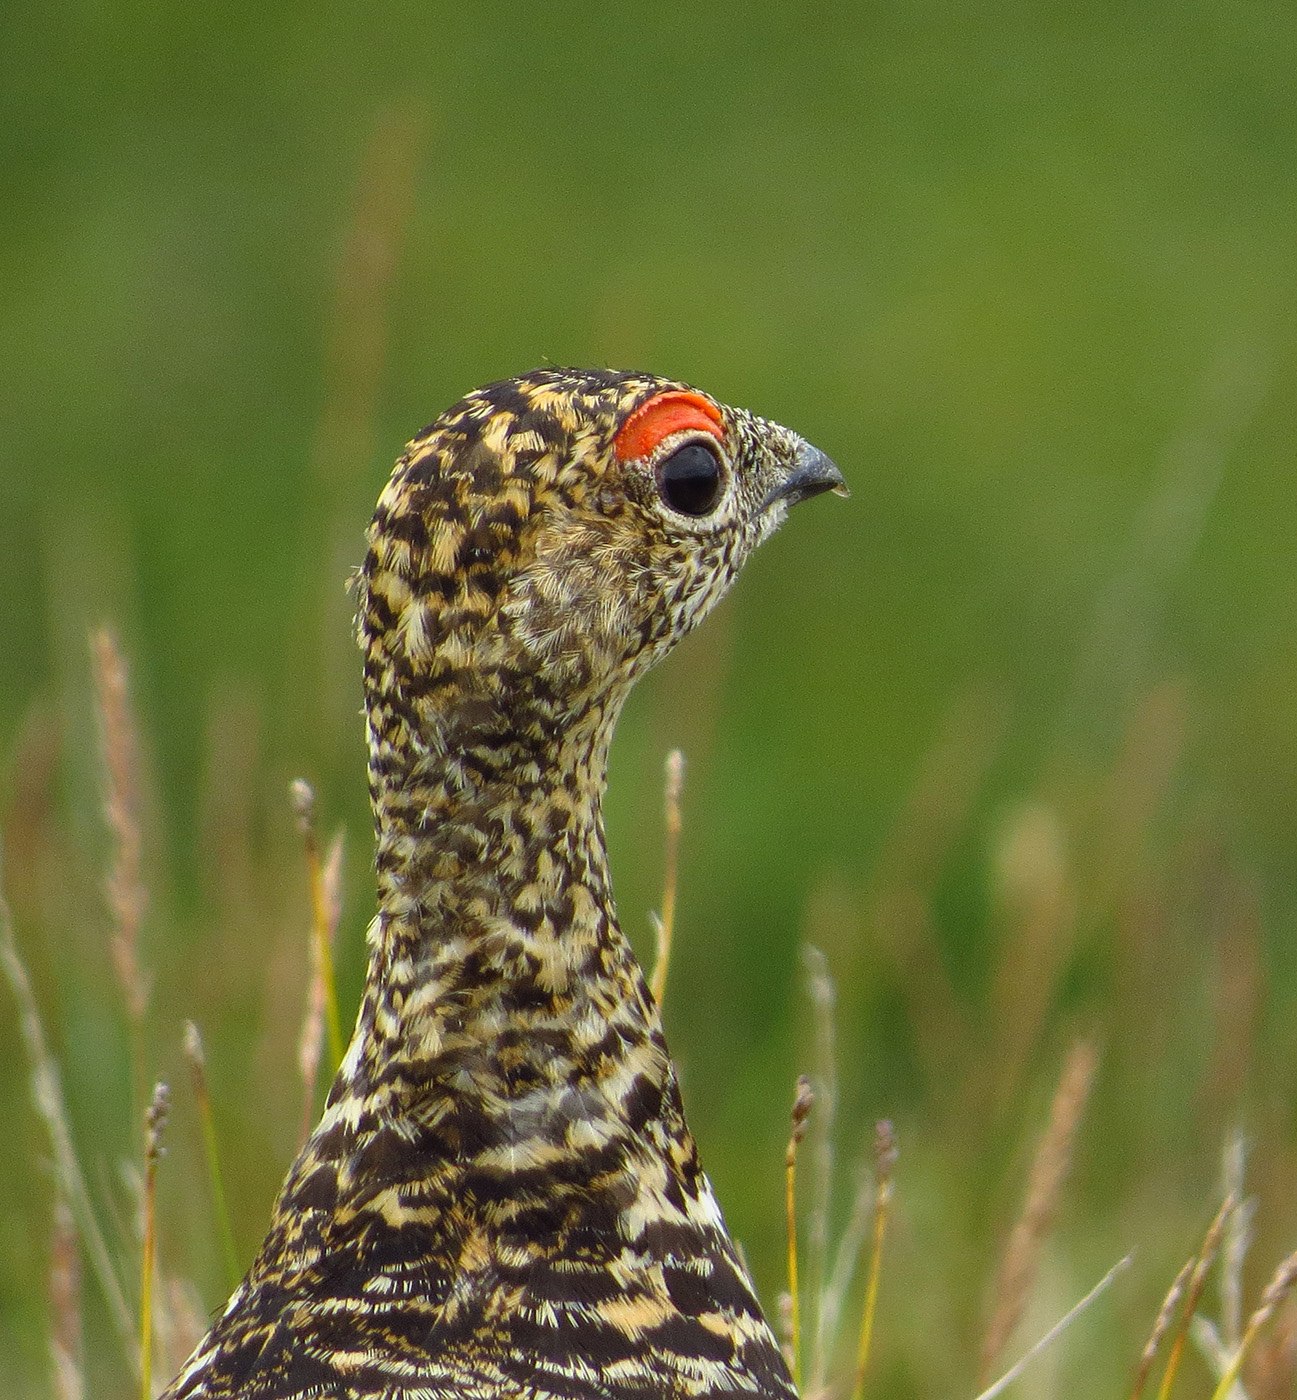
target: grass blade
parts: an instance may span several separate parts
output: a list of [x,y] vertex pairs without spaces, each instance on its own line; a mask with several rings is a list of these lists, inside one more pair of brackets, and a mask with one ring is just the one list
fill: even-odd
[[169,1091],[166,1083],[158,1082],[155,1086],[146,1118],[144,1162],[143,1217],[139,1327],[140,1400],[152,1400],[152,1367],[154,1322],[153,1307],[153,1287],[156,1270],[156,1179],[158,1163],[162,1154],[162,1137],[169,1109]]
[[852,1400],[861,1400],[871,1347],[885,1237],[890,1215],[897,1150],[894,1131],[891,1123],[883,1119],[876,1125],[875,1142],[875,1203],[869,1265],[853,1381]]
[[1241,1340],[1213,1395],[1211,1400],[1226,1400],[1240,1373],[1247,1355],[1256,1338],[1297,1283],[1297,1251],[1282,1262],[1264,1291],[1261,1302],[1249,1319]]
[[677,896],[679,846],[682,824],[680,800],[683,786],[684,756],[680,749],[672,749],[667,757],[665,767],[664,802],[665,843],[664,878],[661,913],[655,920],[656,954],[650,984],[654,1000],[660,1008],[663,1001],[670,958],[674,928]]
[[789,1314],[789,1324],[792,1358],[791,1366],[798,1391],[801,1387],[802,1354],[801,1315],[797,1227],[796,1184],[796,1168],[798,1148],[805,1136],[809,1116],[814,1100],[809,1078],[804,1075],[798,1077],[791,1115],[791,1130],[786,1151],[785,1170],[785,1196]]
[[1183,1310],[1173,1338],[1157,1399],[1168,1400],[1179,1368],[1192,1320],[1203,1294],[1208,1274],[1218,1252],[1227,1222],[1237,1203],[1235,1198],[1231,1193],[1225,1199],[1209,1227],[1191,1273]]
[[195,1097],[198,1108],[214,1208],[226,1266],[227,1278],[231,1287],[236,1286],[241,1276],[226,1198],[218,1148],[218,1143],[206,1069],[205,1053],[197,1025],[189,1020],[185,1025],[183,1044],[185,1056],[189,1064]]
[[335,1072],[343,1057],[344,1047],[337,998],[332,948],[336,917],[332,913],[328,887],[316,829],[314,791],[306,781],[298,779],[291,784],[290,791],[293,808],[304,843],[308,869],[312,915],[314,972],[318,979],[328,1033],[330,1057],[329,1074]]
[[978,1394],[975,1400],[993,1400],[1019,1378],[1030,1363],[1050,1345],[1095,1301],[1107,1290],[1119,1274],[1129,1267],[1134,1255],[1128,1254],[1110,1269],[1090,1291],[1052,1327],[1006,1372],[998,1380]]
[[73,1144],[58,1066],[49,1049],[31,983],[15,939],[8,903],[0,892],[0,960],[18,1005],[20,1031],[29,1065],[32,1103],[49,1136],[56,1177],[64,1194],[117,1331],[124,1343],[133,1368],[136,1363],[131,1314],[97,1221]]
[[1005,1247],[997,1275],[994,1307],[982,1346],[980,1374],[984,1385],[1022,1315],[1037,1271],[1041,1247],[1053,1224],[1062,1187],[1070,1165],[1075,1138],[1097,1068],[1097,1053],[1091,1042],[1079,1041],[1070,1050],[1051,1104],[1050,1117],[1033,1160],[1022,1210]]

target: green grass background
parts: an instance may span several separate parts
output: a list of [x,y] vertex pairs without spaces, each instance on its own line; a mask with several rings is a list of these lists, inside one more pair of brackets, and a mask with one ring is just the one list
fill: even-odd
[[[659,7],[73,3],[0,15],[0,714],[7,879],[18,931],[64,1067],[78,1144],[106,1219],[130,1213],[120,1163],[138,1152],[138,1088],[108,960],[99,782],[85,633],[108,618],[124,636],[148,757],[146,957],[155,975],[145,1076],[170,1078],[178,1099],[163,1177],[163,1259],[213,1308],[225,1293],[178,1044],[185,1017],[205,1030],[241,1251],[251,1254],[297,1137],[301,1102],[292,1060],[305,966],[306,890],[285,785],[307,775],[349,843],[340,972],[347,1014],[355,1007],[371,905],[358,678],[342,585],[390,462],[415,430],[471,385],[546,361],[653,368],[794,426],[839,461],[854,495],[800,509],[706,629],[639,689],[616,742],[607,819],[623,923],[645,950],[661,878],[661,760],[675,743],[688,754],[680,921],[666,1017],[704,1156],[768,1300],[781,1283],[780,1163],[793,1075],[810,1061],[798,943],[824,945],[839,981],[843,1158],[865,1149],[874,1117],[894,1116],[901,1134],[900,1215],[882,1291],[876,1394],[971,1394],[992,1265],[1069,1038],[1090,1031],[1105,1057],[1034,1319],[1050,1320],[1118,1255],[1138,1245],[1137,1269],[1031,1380],[1035,1394],[1119,1395],[1163,1289],[1212,1214],[1220,1142],[1235,1123],[1250,1133],[1260,1210],[1253,1289],[1297,1239],[1297,332],[1297,10],[1271,3]],[[44,1296],[52,1189],[10,1007],[0,1014],[0,1370],[10,1395],[47,1394]],[[89,1282],[87,1367],[94,1395],[128,1394],[127,1376]],[[109,1223],[129,1277],[130,1225]]]

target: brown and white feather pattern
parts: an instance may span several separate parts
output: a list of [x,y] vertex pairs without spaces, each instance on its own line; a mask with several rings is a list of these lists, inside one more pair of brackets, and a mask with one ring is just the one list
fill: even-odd
[[[371,927],[369,969],[354,1035],[319,1124],[286,1178],[266,1240],[244,1281],[167,1395],[174,1400],[304,1400],[308,1397],[791,1397],[792,1383],[698,1159],[658,1014],[614,911],[600,809],[609,739],[628,686],[706,613],[793,501],[842,482],[831,463],[791,432],[646,374],[544,370],[475,391],[412,442],[379,500],[358,585],[371,789],[377,829],[378,914]],[[673,510],[660,485],[664,459],[696,439],[715,455],[721,478],[715,507],[697,516]],[[626,460],[618,431],[659,399],[684,402],[686,425]]]

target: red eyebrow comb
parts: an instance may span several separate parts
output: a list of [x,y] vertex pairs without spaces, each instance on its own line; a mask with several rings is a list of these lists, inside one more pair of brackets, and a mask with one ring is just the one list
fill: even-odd
[[648,400],[631,414],[618,432],[614,441],[615,456],[622,461],[633,460],[647,456],[667,436],[689,429],[706,432],[721,440],[724,436],[720,411],[709,400],[696,393],[672,390],[663,392]]

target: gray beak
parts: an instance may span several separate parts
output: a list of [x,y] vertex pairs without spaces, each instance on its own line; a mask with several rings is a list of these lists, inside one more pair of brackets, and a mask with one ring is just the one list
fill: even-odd
[[784,479],[773,487],[762,503],[762,509],[766,509],[781,501],[791,506],[828,490],[844,498],[850,494],[840,470],[828,456],[817,448],[803,442],[795,459],[792,469]]

